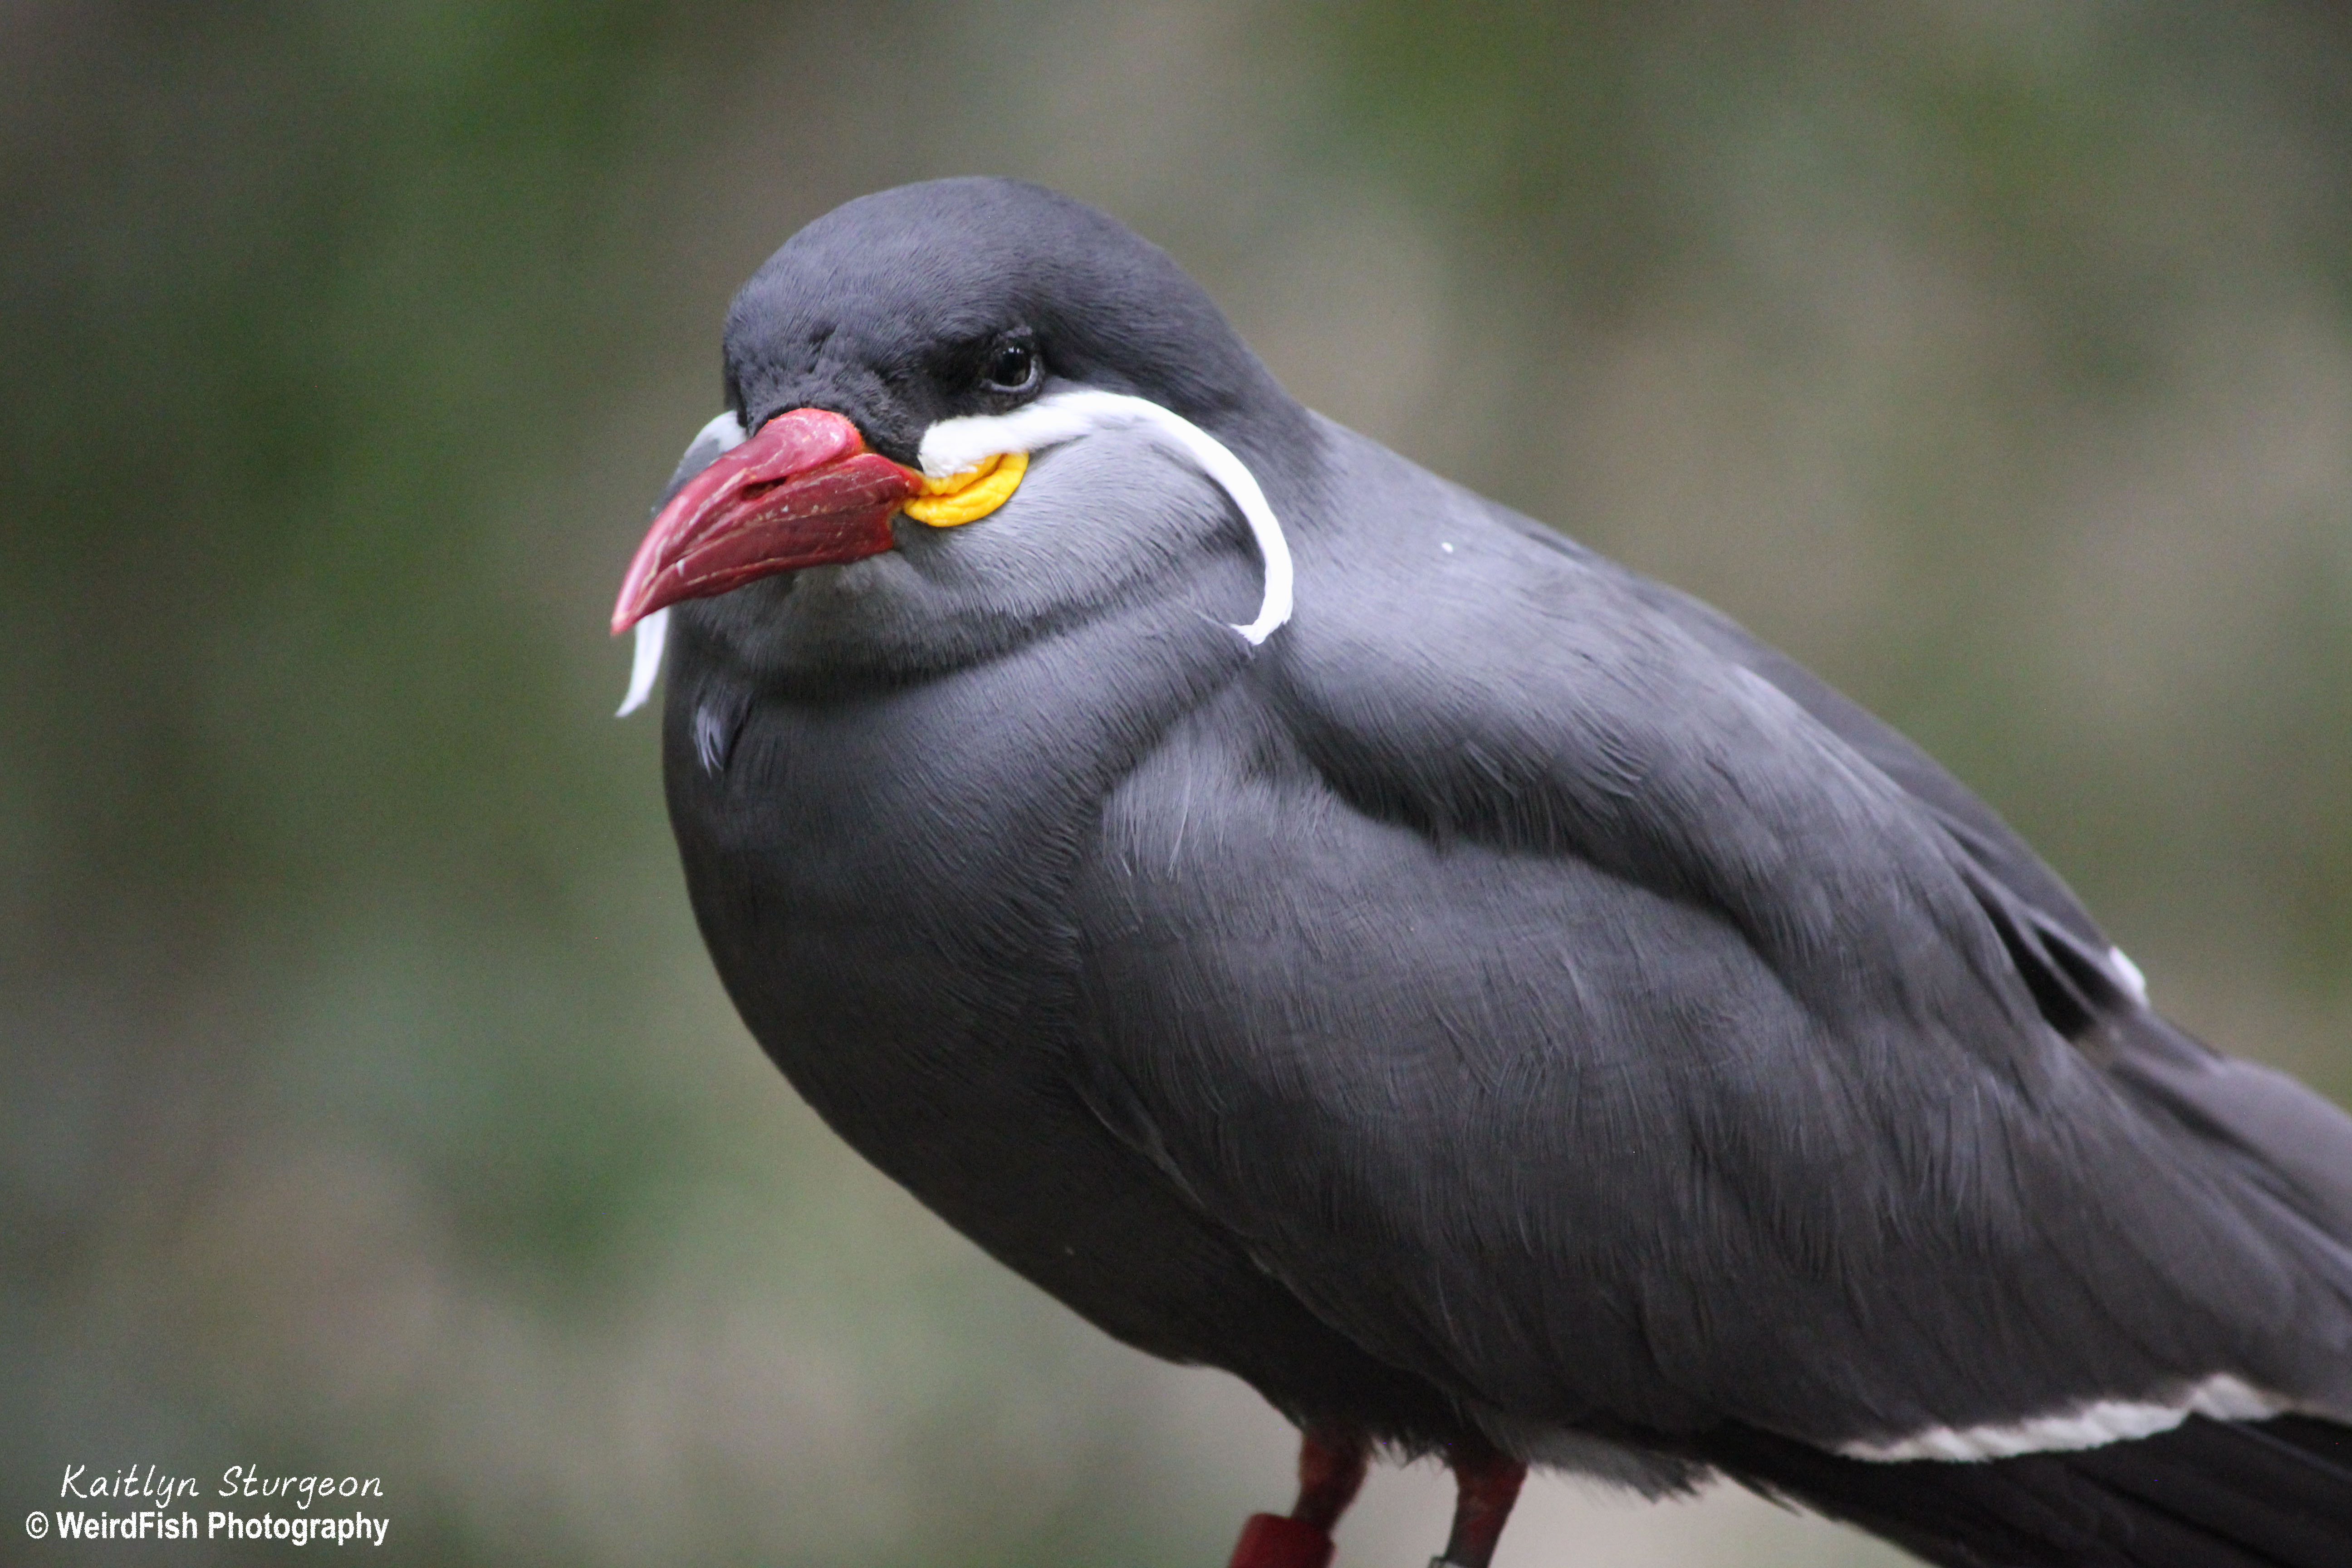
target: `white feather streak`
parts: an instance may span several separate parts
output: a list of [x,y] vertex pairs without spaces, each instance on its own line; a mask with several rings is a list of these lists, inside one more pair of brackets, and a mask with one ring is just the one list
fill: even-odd
[[1141,426],[1170,449],[1191,461],[1228,493],[1248,523],[1263,563],[1264,584],[1259,613],[1250,624],[1233,628],[1255,647],[1291,618],[1295,572],[1286,536],[1257,480],[1245,464],[1213,437],[1175,413],[1148,399],[1092,389],[1076,389],[1049,395],[1010,415],[955,417],[934,424],[922,438],[918,456],[925,474],[938,479],[970,468],[990,457],[1013,450],[1030,453],[1109,428]]
[[669,613],[667,608],[656,610],[635,622],[632,672],[625,696],[614,717],[626,718],[644,706],[649,698],[659,671],[665,646]]
[[[624,719],[642,708],[648,700],[658,675],[666,642],[669,610],[663,608],[642,618],[635,625],[632,670],[626,695],[615,716]],[[690,442],[670,485],[671,495],[685,482],[747,437],[735,414],[730,410],[710,419]]]
[[2118,947],[2112,946],[2107,956],[2110,967],[2114,970],[2136,1001],[2143,1006],[2147,1005],[2148,994],[2145,975],[2138,966]]
[[2080,1450],[2150,1436],[2179,1426],[2192,1414],[2221,1420],[2261,1420],[2284,1413],[2288,1405],[2226,1373],[2207,1377],[2169,1401],[2097,1400],[2012,1423],[1961,1428],[1937,1426],[1885,1442],[1853,1442],[1839,1445],[1838,1451],[1850,1458],[1876,1462],[1934,1460],[1964,1462],[2009,1458],[2034,1452]]

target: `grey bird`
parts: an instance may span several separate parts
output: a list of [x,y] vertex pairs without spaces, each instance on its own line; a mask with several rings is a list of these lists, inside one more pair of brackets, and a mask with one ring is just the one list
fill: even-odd
[[1720,615],[1418,467],[1296,403],[1171,258],[1099,212],[1032,184],[974,178],[901,187],[851,202],[794,235],[735,299],[724,331],[727,409],[692,446],[628,574],[613,626],[639,634],[634,707],[668,651],[663,742],[668,806],[700,931],[748,1027],[832,1129],[995,1258],[1128,1344],[1243,1377],[1303,1431],[1298,1504],[1247,1522],[1235,1568],[1320,1568],[1370,1453],[1444,1456],[1461,1485],[1444,1564],[1485,1568],[1528,1465],[1565,1468],[1664,1495],[1719,1475],[1854,1523],[1939,1564],[2343,1565],[2352,1542],[2352,1118],[2282,1075],[2216,1054],[2150,1010],[2138,973],[2026,845],[1921,751]]

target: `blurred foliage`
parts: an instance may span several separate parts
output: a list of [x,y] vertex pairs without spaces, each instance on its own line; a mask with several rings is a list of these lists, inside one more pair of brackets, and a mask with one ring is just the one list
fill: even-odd
[[[865,188],[983,168],[1040,178],[1108,206],[1177,252],[1303,397],[1435,466],[1720,603],[1920,738],[2020,825],[2101,910],[2180,1016],[2227,1045],[2352,1088],[2352,30],[2320,5],[2011,4],[1079,5],[555,4],[172,6],[79,2],[0,12],[0,465],[16,516],[0,534],[12,668],[0,690],[0,1470],[21,1510],[46,1500],[64,1463],[153,1463],[210,1479],[229,1462],[384,1475],[402,1562],[1206,1563],[1280,1487],[1281,1426],[1222,1380],[1146,1366],[1002,1274],[838,1148],[776,1080],[726,1011],[687,916],[660,813],[651,725],[608,721],[625,660],[600,627],[645,504],[716,400],[716,325],[733,285],[797,225]],[[1874,1549],[1753,1508],[1553,1517],[1537,1498],[1503,1561],[1549,1562],[1563,1530],[1624,1562],[1807,1562]],[[1377,1483],[1349,1561],[1422,1562],[1441,1525],[1427,1479]],[[6,1527],[0,1561],[76,1560]]]

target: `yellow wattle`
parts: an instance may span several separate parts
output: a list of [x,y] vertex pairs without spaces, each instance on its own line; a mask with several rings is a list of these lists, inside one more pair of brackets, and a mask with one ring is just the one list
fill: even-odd
[[934,527],[956,526],[984,517],[1001,507],[1013,495],[1025,473],[1028,454],[1015,451],[997,455],[967,470],[941,479],[923,479],[923,494],[902,503],[901,510],[917,521]]

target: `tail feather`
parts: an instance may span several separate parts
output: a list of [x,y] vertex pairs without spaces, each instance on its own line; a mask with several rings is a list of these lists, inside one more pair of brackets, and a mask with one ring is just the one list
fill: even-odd
[[2201,1420],[2186,1424],[2166,1442],[2130,1443],[2074,1455],[2070,1468],[2152,1511],[2161,1513],[2281,1563],[2352,1563],[2352,1470],[2296,1439],[2305,1426],[2352,1439],[2352,1432],[2315,1421],[2242,1426]]
[[1715,1460],[1752,1488],[1858,1525],[1944,1568],[2343,1568],[2352,1562],[2352,1427],[2302,1416],[2242,1424],[2193,1417],[2178,1428],[2148,1438],[2091,1449],[1985,1461],[1876,1463],[1846,1458],[1753,1430],[1717,1435]]

